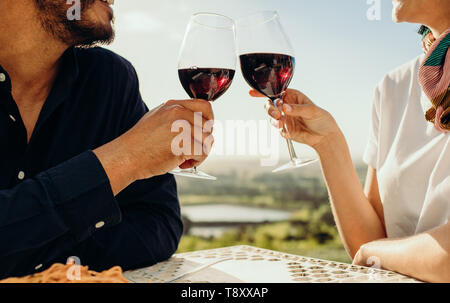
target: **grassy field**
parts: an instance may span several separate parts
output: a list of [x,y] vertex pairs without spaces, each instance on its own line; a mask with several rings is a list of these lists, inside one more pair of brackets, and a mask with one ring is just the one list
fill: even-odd
[[[252,166],[246,163],[223,163],[215,168],[211,164],[209,172],[218,177],[218,181],[205,184],[188,178],[178,178],[180,201],[183,205],[203,204],[212,203],[242,205],[287,210],[293,213],[291,221],[241,228],[228,232],[217,238],[204,238],[190,235],[186,235],[182,238],[178,252],[184,252],[238,245],[249,245],[294,254],[342,262],[351,262],[340,240],[329,203],[327,190],[322,178],[320,167],[313,166],[282,174],[273,174],[267,171],[262,171],[256,166]],[[358,166],[357,170],[362,181],[366,169],[364,166]]]
[[186,252],[209,249],[239,245],[248,245],[299,255],[342,262],[347,263],[351,261],[346,252],[341,242],[328,205],[323,205],[319,209],[307,208],[294,212],[292,219],[290,221],[260,225],[255,227],[242,227],[229,231],[218,237],[211,237],[207,238],[190,235],[185,235],[181,241],[178,252]]
[[[320,244],[315,239],[303,240],[289,240],[275,239],[263,233],[259,232],[255,240],[247,237],[242,237],[237,233],[228,233],[219,238],[209,239],[193,236],[184,236],[181,240],[178,253],[194,251],[218,248],[239,245],[248,245],[298,255],[346,263],[351,263],[351,260],[339,240],[329,242]],[[260,229],[273,229],[273,226],[267,225]]]

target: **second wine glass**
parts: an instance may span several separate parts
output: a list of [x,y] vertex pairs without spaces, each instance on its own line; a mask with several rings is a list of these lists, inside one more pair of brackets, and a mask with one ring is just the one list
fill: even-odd
[[[181,84],[190,98],[197,99],[201,99],[213,102],[222,96],[230,87],[235,74],[237,56],[235,38],[235,25],[232,19],[222,15],[210,13],[197,13],[192,16],[185,35],[179,58],[178,67],[178,73]],[[216,180],[216,178],[200,171],[195,167],[191,169],[176,169],[170,173],[181,176],[203,179]]]
[[[286,116],[282,110],[283,97],[293,77],[295,68],[295,54],[290,42],[281,24],[278,13],[274,11],[265,11],[241,19],[237,21],[237,39],[239,51],[241,67],[244,78],[251,87],[267,97],[273,102],[274,106],[279,108],[283,116]],[[297,157],[292,141],[286,138],[290,158],[290,162],[274,170],[273,172],[278,172],[290,169],[301,167],[317,161],[317,159],[305,159]],[[285,122],[284,126],[285,132],[290,132]]]

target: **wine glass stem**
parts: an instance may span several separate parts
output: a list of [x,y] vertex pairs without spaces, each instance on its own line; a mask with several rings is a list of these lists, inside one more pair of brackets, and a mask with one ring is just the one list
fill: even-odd
[[[294,148],[292,140],[286,138],[290,159],[293,163],[297,158],[298,160],[296,152]],[[287,117],[286,116],[283,110],[283,104],[284,102],[282,98],[278,98],[280,99],[276,99],[273,101],[276,108],[277,107],[280,111],[281,113],[283,118]],[[289,133],[289,129],[286,122],[286,119],[284,119],[283,128],[284,130],[287,134]]]
[[287,139],[286,140],[288,147],[290,158],[292,162],[296,162],[294,161],[298,158],[297,157],[292,141],[293,140]]

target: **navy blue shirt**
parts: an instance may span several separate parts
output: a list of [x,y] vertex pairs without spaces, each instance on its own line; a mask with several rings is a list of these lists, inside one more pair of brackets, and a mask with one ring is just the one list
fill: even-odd
[[0,68],[0,278],[25,275],[44,270],[56,262],[65,263],[68,257],[77,256],[83,264],[97,271],[120,265],[125,270],[148,266],[168,258],[176,251],[182,232],[182,224],[175,180],[171,174],[136,182],[114,197],[108,178],[100,162],[92,151],[118,137],[135,125],[148,110],[141,98],[137,75],[131,64],[121,57],[102,48],[81,49],[71,48],[64,53],[57,79],[43,107],[28,145],[26,130],[11,92],[11,83],[6,70]]

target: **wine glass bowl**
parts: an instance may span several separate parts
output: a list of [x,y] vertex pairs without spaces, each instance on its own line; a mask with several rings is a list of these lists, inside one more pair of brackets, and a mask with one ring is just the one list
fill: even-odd
[[209,101],[214,101],[221,97],[228,89],[231,85],[235,74],[235,70],[220,68],[202,68],[193,67],[186,69],[179,69],[179,78],[183,87],[190,97],[194,99],[201,99]]
[[269,98],[273,101],[280,99],[288,87],[294,75],[295,63],[295,58],[289,55],[268,53],[252,53],[250,54],[245,54],[240,56],[242,73],[247,82],[250,86]]
[[205,68],[213,68],[235,70],[237,59],[236,52],[235,21],[228,17],[222,15],[210,13],[197,13],[192,16],[186,32],[180,52],[178,64],[178,69]]

